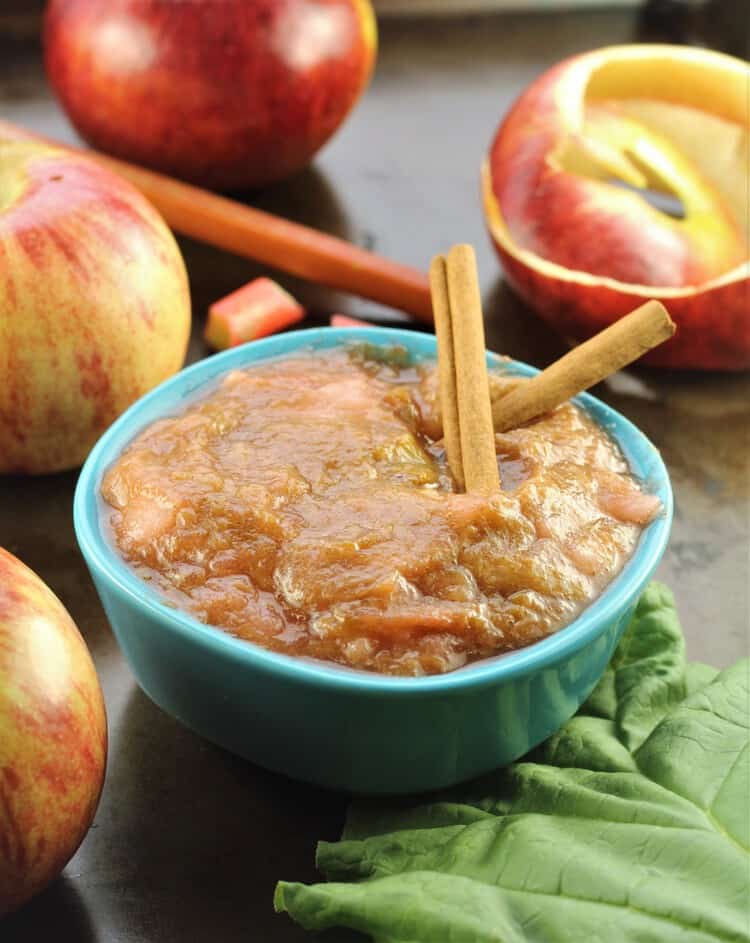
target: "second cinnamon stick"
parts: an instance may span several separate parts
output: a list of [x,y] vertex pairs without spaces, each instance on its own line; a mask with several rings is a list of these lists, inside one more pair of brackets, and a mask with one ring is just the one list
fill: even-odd
[[585,342],[576,347],[538,375],[520,384],[506,395],[495,401],[492,410],[495,432],[503,432],[521,425],[553,409],[570,398],[587,389],[636,360],[649,350],[671,337],[675,331],[675,326],[661,302],[653,300],[646,303]]

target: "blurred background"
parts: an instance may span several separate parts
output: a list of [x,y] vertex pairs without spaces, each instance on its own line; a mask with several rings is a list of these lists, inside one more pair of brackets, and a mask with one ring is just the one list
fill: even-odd
[[[704,44],[746,58],[750,55],[750,8],[745,0],[374,0],[373,4],[379,17],[411,18],[419,16],[471,15],[481,13],[529,13],[589,11],[627,11],[638,14],[635,39]],[[0,12],[0,37],[33,40],[38,33],[45,0],[3,0]]]

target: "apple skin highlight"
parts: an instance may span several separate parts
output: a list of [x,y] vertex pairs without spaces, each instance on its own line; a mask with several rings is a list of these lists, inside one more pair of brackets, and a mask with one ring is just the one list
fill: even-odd
[[[569,59],[543,74],[520,96],[499,128],[482,171],[483,204],[488,228],[510,284],[545,321],[570,338],[587,339],[649,298],[661,300],[678,326],[675,338],[644,356],[642,363],[675,368],[738,370],[750,368],[750,271],[746,216],[742,198],[743,148],[747,148],[745,91],[750,69],[738,60],[709,51],[666,46],[623,46],[599,50]],[[685,216],[677,220],[649,205],[637,191],[651,187],[676,194]],[[713,165],[714,131],[737,149],[737,159],[727,168]],[[702,137],[689,130],[696,123],[706,122]]]

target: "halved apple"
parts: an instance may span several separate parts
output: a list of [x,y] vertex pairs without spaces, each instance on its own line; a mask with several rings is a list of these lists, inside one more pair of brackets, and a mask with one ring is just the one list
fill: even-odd
[[482,173],[484,209],[489,229],[510,283],[535,311],[567,336],[585,339],[651,297],[663,301],[678,327],[675,337],[643,358],[646,363],[669,367],[734,370],[750,368],[750,156],[748,151],[750,67],[737,59],[702,49],[662,45],[613,46],[568,59],[542,75],[520,96],[498,130]]

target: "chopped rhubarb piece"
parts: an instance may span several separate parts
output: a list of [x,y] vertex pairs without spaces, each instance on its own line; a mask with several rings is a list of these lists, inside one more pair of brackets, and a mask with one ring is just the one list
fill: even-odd
[[364,327],[372,327],[373,325],[369,322],[341,314],[333,314],[330,318],[330,326],[335,327],[355,327],[359,328]]
[[262,277],[254,280],[211,305],[204,335],[206,343],[216,350],[224,350],[281,331],[304,318],[305,311],[290,294],[269,278]]

